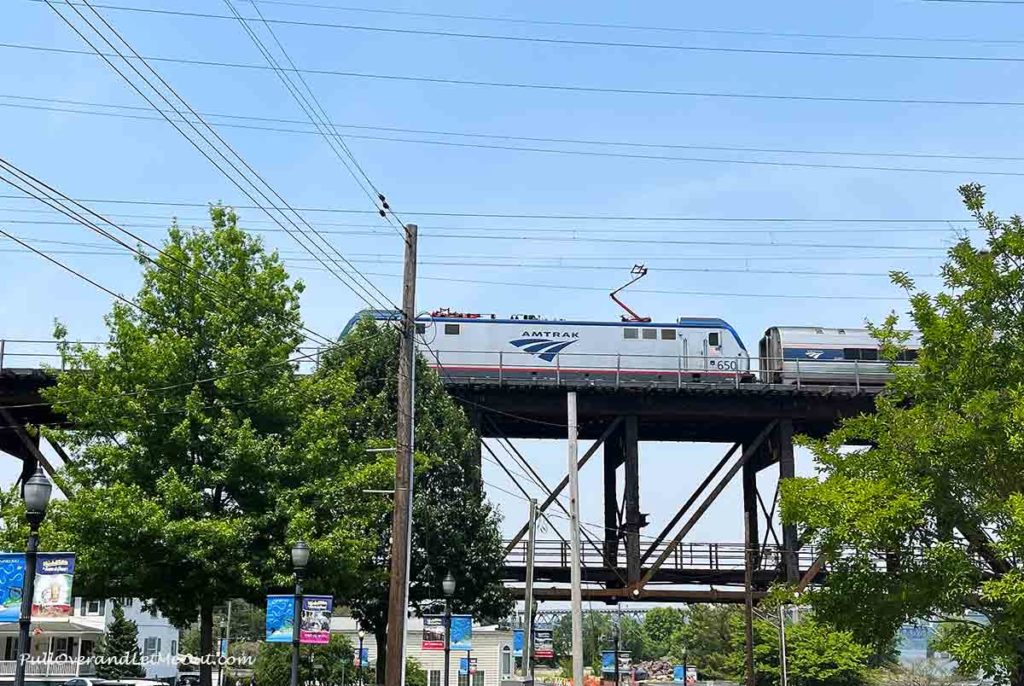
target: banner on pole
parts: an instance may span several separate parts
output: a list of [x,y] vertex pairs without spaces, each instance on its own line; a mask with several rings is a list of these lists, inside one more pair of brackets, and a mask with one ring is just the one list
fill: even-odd
[[367,667],[369,664],[369,648],[364,647],[363,649],[357,649],[354,653],[354,667],[359,668]]
[[440,615],[425,615],[423,618],[423,628],[421,646],[421,650],[444,650],[445,644],[445,637],[444,616]]
[[520,629],[513,630],[513,636],[512,651],[513,657],[522,657],[524,649],[524,630]]
[[300,643],[307,644],[321,645],[328,644],[330,639],[330,620],[333,609],[333,600],[332,596],[316,595],[303,595],[302,600],[300,634]]
[[267,599],[266,626],[265,642],[273,642],[290,643],[293,639],[293,633],[295,598],[291,595],[269,595]]
[[38,553],[31,614],[33,618],[52,620],[68,620],[73,610],[72,589],[75,561],[75,553]]
[[[615,650],[606,650],[602,652],[602,672],[607,673],[615,673]],[[629,671],[631,664],[631,655],[629,651],[620,651],[618,653],[619,672],[622,673]]]
[[459,675],[474,675],[477,671],[477,658],[474,657],[470,658],[460,658],[459,667]]
[[534,630],[534,657],[542,659],[549,659],[554,657],[553,642],[553,633],[552,629],[548,627],[542,628],[539,627]]
[[17,622],[20,616],[20,609],[25,571],[25,562],[24,555],[19,553],[1,553],[0,558],[0,622]]
[[451,641],[450,646],[451,650],[460,651],[468,651],[472,650],[472,617],[469,615],[453,615],[451,618]]

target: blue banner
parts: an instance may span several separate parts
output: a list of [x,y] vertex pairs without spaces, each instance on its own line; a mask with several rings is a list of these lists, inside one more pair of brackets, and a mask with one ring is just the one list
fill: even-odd
[[472,650],[472,617],[469,615],[452,615],[451,622],[450,649],[454,651],[468,651]]
[[460,658],[459,665],[459,675],[475,674],[477,670],[477,658]]
[[673,668],[673,681],[679,683],[685,682],[685,678],[686,676],[685,671],[685,667],[681,665],[675,665]]
[[270,642],[290,643],[293,639],[293,633],[295,602],[294,596],[272,595],[267,597],[266,628],[266,634],[265,641]]
[[0,553],[0,622],[17,622],[20,616],[20,609],[25,571],[25,564],[24,555],[19,553]]
[[513,630],[513,636],[512,653],[514,657],[522,657],[524,648],[524,630],[520,629],[516,630]]

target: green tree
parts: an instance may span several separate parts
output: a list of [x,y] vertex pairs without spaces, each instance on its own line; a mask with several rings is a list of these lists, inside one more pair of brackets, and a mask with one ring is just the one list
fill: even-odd
[[645,656],[654,659],[669,657],[677,658],[682,656],[683,631],[687,620],[687,614],[684,609],[672,607],[660,606],[646,612],[643,623],[643,632],[645,644]]
[[695,666],[701,679],[718,680],[737,680],[741,672],[736,668],[743,663],[735,659],[736,652],[743,650],[742,624],[743,618],[741,609],[732,606],[724,605],[699,604],[690,606],[687,622],[680,632],[680,637],[686,653],[688,663]]
[[[366,630],[374,634],[378,647],[378,682],[383,683],[384,675],[389,574],[391,499],[366,492],[394,487],[394,453],[368,452],[367,448],[394,446],[398,339],[395,327],[363,318],[346,334],[339,346],[327,353],[303,390],[306,406],[292,446],[296,459],[316,466],[316,476],[292,493],[297,510],[308,515],[299,525],[309,534],[317,567],[310,582],[347,598],[352,612]],[[461,408],[445,390],[438,376],[420,357],[416,370],[416,445],[409,603],[418,613],[440,611],[441,581],[449,570],[458,582],[452,604],[454,612],[471,614],[480,622],[504,617],[513,605],[501,582],[504,559],[498,516],[480,489],[478,440]]]
[[101,678],[114,680],[145,677],[145,670],[140,661],[141,655],[138,644],[138,630],[135,621],[126,619],[121,602],[115,602],[112,612],[112,621],[100,641],[95,652],[97,659],[97,673]]
[[[315,680],[330,684],[355,683],[353,663],[354,651],[352,644],[346,636],[334,634],[327,645],[304,645],[300,647],[299,674],[299,684]],[[291,644],[265,643],[260,644],[253,668],[256,683],[260,686],[286,686],[290,683],[291,665]]]
[[[848,420],[824,441],[809,442],[822,472],[820,478],[790,480],[783,486],[783,517],[803,527],[802,539],[826,554],[829,567],[828,585],[810,595],[820,617],[852,632],[861,641],[889,640],[903,622],[916,618],[946,618],[954,628],[943,633],[942,646],[969,672],[979,671],[1001,683],[1024,686],[1024,576],[1017,562],[1024,557],[1024,303],[1024,223],[1018,215],[1004,221],[986,209],[982,187],[968,184],[959,191],[985,238],[982,246],[962,237],[950,250],[942,271],[944,289],[933,295],[920,290],[906,274],[894,273],[894,282],[908,289],[912,324],[921,333],[922,347],[917,365],[895,369],[895,378],[875,401],[875,413]],[[889,360],[897,353],[902,339],[895,315],[876,329]],[[850,444],[870,445],[870,449],[848,450]]]
[[[90,595],[147,598],[178,626],[200,617],[202,653],[212,653],[214,607],[229,598],[245,597],[258,602],[281,570],[288,570],[286,537],[289,513],[280,508],[277,497],[303,478],[301,463],[288,463],[283,437],[291,424],[295,370],[289,358],[301,341],[299,309],[300,284],[292,284],[278,257],[238,228],[235,213],[217,206],[210,210],[212,229],[186,231],[172,226],[161,253],[151,261],[142,259],[142,283],[133,306],[117,302],[107,318],[109,348],[102,352],[69,343],[61,345],[67,371],[46,395],[58,412],[65,413],[74,429],[59,432],[59,440],[76,454],[64,477],[69,498],[61,524],[79,558],[77,586]],[[209,685],[210,666],[201,667],[202,683]],[[67,331],[58,325],[57,338],[66,340]]]
[[[793,686],[860,686],[866,682],[868,673],[867,664],[871,649],[856,642],[849,632],[837,631],[820,624],[811,617],[805,617],[800,622],[786,624],[787,682]],[[755,645],[754,652],[758,686],[779,686],[781,682],[779,631],[775,623],[758,619],[755,623]],[[736,664],[742,666],[743,652],[743,639],[741,634],[735,638],[739,648],[735,656]]]
[[[605,613],[589,611],[583,613],[582,631],[583,639],[583,657],[584,663],[599,671],[601,664],[601,651],[612,649],[613,626],[611,617]],[[556,660],[572,654],[572,622],[570,613],[566,613],[559,616],[553,624],[552,641]]]

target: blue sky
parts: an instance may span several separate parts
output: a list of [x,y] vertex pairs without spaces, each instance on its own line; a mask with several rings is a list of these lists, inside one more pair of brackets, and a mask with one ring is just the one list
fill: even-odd
[[[425,212],[828,219],[966,219],[954,189],[970,179],[986,183],[994,210],[1015,211],[1024,164],[1012,161],[764,153],[535,143],[345,129],[356,134],[534,147],[709,158],[720,162],[691,162],[507,151],[348,138],[353,153],[399,214],[421,226],[419,307],[609,320],[619,315],[605,293],[625,281],[633,263],[643,262],[652,270],[641,287],[669,293],[634,293],[627,301],[653,317],[722,316],[736,327],[750,347],[771,324],[855,326],[906,306],[884,275],[892,268],[933,275],[954,233],[950,222],[908,225],[859,222],[667,222],[443,217]],[[655,144],[1024,158],[1018,123],[1024,107],[797,101],[598,93],[451,85],[309,74],[308,81],[336,124]],[[371,74],[612,88],[893,99],[1024,101],[1019,91],[1024,62],[833,57],[572,46],[277,25],[277,34],[299,67]],[[538,25],[421,17],[261,3],[266,17],[355,26],[727,48],[1018,58],[1024,56],[1024,42],[1014,43],[1024,9],[1010,5],[883,0],[852,3],[647,3],[642,11],[625,3],[455,2],[395,2],[377,9],[678,28],[862,36],[830,39]],[[52,99],[137,107],[146,104],[96,57],[29,51],[24,46],[81,49],[85,47],[43,2],[7,0],[0,31],[0,155],[79,198],[242,204],[239,192],[165,123],[28,108],[63,107]],[[0,285],[0,338],[47,338],[56,317],[82,338],[102,337],[110,298],[32,255],[4,246]],[[366,210],[367,201],[320,137],[223,127],[220,133],[295,206]],[[236,21],[99,10],[145,56],[263,64]],[[302,120],[302,113],[271,72],[158,62],[153,65],[199,112]],[[651,445],[643,449],[642,499],[654,532],[725,447]],[[397,302],[400,241],[371,214],[311,214],[341,250]],[[363,304],[329,275],[313,270],[286,235],[263,233],[308,286],[304,300],[305,322],[319,332],[334,334]],[[48,250],[76,249],[42,241],[103,242],[82,227],[29,222],[54,221],[36,205],[0,187],[0,226]],[[153,239],[175,214],[187,225],[202,219],[201,209],[91,203]],[[112,289],[131,294],[139,271],[128,256],[56,254]],[[731,489],[693,539],[738,540],[741,532],[737,493]],[[226,15],[220,0],[109,0],[111,4]],[[525,448],[547,480],[557,481],[565,465],[564,443],[530,444]],[[732,160],[963,170],[951,174],[733,164]],[[599,471],[583,474],[584,519],[600,521]],[[564,257],[559,269],[480,267],[496,259],[532,264]],[[525,504],[491,488],[515,530]],[[857,276],[743,273],[757,270],[857,272]],[[243,226],[271,228],[257,210],[242,210]],[[511,486],[493,465],[485,464],[486,481]],[[251,4],[236,0],[241,13],[253,16]]]

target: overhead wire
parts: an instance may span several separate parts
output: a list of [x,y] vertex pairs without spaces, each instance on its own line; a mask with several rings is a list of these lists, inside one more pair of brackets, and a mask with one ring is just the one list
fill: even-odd
[[[447,260],[419,259],[417,264],[423,266],[452,266],[509,269],[551,269],[560,271],[583,270],[607,271],[610,265],[551,263],[505,262],[488,262],[472,261],[480,256],[450,253],[445,255]],[[862,272],[815,270],[709,267],[696,268],[657,266],[657,272],[680,273],[750,274],[822,276],[888,277],[891,272]],[[81,254],[103,256],[117,256],[124,253],[110,251],[101,243],[33,238],[38,243],[96,249],[92,251],[77,251],[67,254]],[[350,253],[350,257],[359,264],[403,264],[403,259],[384,259],[380,253]],[[925,278],[939,276],[930,272],[906,272],[907,276]],[[312,260],[304,257],[282,257],[285,264]],[[286,251],[278,251],[279,255],[297,254]],[[18,223],[0,220],[9,225]],[[666,258],[659,256],[654,261]]]
[[[290,0],[260,0],[261,4],[308,9],[321,9],[348,12],[436,19],[450,19],[470,21],[581,28],[590,28],[669,33],[752,36],[780,38],[796,38],[907,42],[939,42],[993,44],[1024,44],[1022,40],[979,37],[893,36],[884,35],[784,32],[749,29],[735,29],[688,27],[669,25],[645,25],[591,22],[567,20],[551,20],[521,17],[505,17],[411,11],[388,8],[375,8]],[[1024,4],[1019,0],[933,0],[940,2],[991,2],[995,4]]]
[[[87,26],[113,51],[113,55],[104,53],[63,13],[59,11],[52,0],[43,0],[62,20],[134,90],[152,107],[159,112],[186,140],[260,209],[273,219],[314,257],[318,256],[316,248],[344,274],[346,279],[321,260],[321,264],[352,292],[372,306],[376,298],[370,289],[377,289],[366,277],[362,277],[365,285],[339,265],[324,247],[308,236],[292,218],[292,214],[311,231],[316,232],[300,213],[296,211],[211,127],[192,108],[112,26],[85,0],[78,4],[88,7],[93,13],[156,79],[180,103],[212,134],[219,144],[211,142],[196,124],[184,117],[168,96],[136,67],[133,60],[123,54],[101,30],[66,0],[64,4],[72,9]],[[131,69],[155,95],[171,108],[206,146],[201,145],[160,108],[131,77],[115,65],[111,58],[115,56]],[[257,201],[256,194],[280,214],[280,218]],[[211,152],[219,157],[235,174],[230,173],[211,156]],[[275,206],[270,196],[274,197],[280,205],[287,207],[291,214]],[[240,168],[239,164],[259,182],[255,182]],[[289,231],[284,222],[290,223],[295,231]],[[388,298],[381,292],[385,303]],[[375,306],[382,307],[378,300]],[[231,152],[231,158],[225,151]]]
[[[166,269],[150,255],[139,248],[129,244],[101,226],[101,223],[123,234],[148,247],[175,264],[200,278],[205,283],[212,283],[218,290],[213,290],[200,284],[200,288],[220,300],[224,294],[219,291],[219,284],[204,273],[138,235],[120,226],[64,194],[52,186],[12,164],[4,158],[0,158],[0,168],[15,179],[3,178],[3,181],[88,229],[111,241],[130,253],[143,259],[158,269]],[[330,343],[331,339],[303,325],[301,329],[316,340]],[[232,300],[237,298],[237,294],[228,294],[227,299]],[[92,220],[89,216],[96,218],[100,223]]]
[[[465,79],[346,71],[342,70],[304,67],[297,70],[305,74],[401,82],[431,83],[432,84],[543,91],[667,97],[738,99],[766,101],[916,105],[988,107],[1024,107],[1024,101],[1004,100],[877,97],[863,96],[825,96],[800,94],[761,93],[590,86],[575,84],[532,83]],[[245,70],[270,70],[269,66],[208,59],[193,59],[146,55],[138,55],[136,59],[154,62]],[[83,50],[3,42],[0,48],[59,54],[113,57],[112,53],[92,52]],[[56,0],[41,0],[48,3]]]
[[[349,174],[384,220],[393,225],[390,215],[390,206],[383,195],[366,173],[336,128],[331,124],[326,111],[302,74],[294,71],[296,66],[269,23],[262,21],[293,72],[284,71],[270,50],[237,10],[231,0],[224,0],[232,13],[288,91]],[[303,88],[294,83],[290,77],[290,73],[296,74]],[[404,240],[405,236],[404,230],[395,226],[396,231]],[[253,2],[254,7],[259,14],[258,6]]]
[[[764,154],[870,157],[1020,162],[1024,160],[1024,156],[887,151],[830,150],[799,148],[785,148],[675,143],[655,143],[639,141],[542,136],[528,136],[499,133],[488,133],[343,123],[328,121],[331,128],[470,138],[478,138],[539,143],[557,143],[622,148],[703,150],[725,152],[746,152]],[[147,112],[151,108],[62,98],[46,98],[0,93],[0,98],[13,100],[131,111]],[[270,123],[305,125],[310,123],[294,119],[222,113],[202,112],[204,118],[239,120]],[[0,106],[15,107],[100,116],[125,117],[117,112],[98,112],[0,102]],[[264,131],[310,134],[317,135],[317,131],[264,126],[252,127],[221,123],[217,126],[254,129]],[[132,119],[160,121],[160,116],[131,116]],[[373,140],[404,142],[406,139],[374,137]],[[358,137],[347,133],[347,137]]]
[[[540,154],[687,163],[862,171],[1021,177],[1024,171],[1014,171],[987,169],[957,169],[793,161],[717,158],[641,153],[620,152],[605,150],[582,150],[439,140],[363,134],[345,134],[351,139],[446,147]],[[780,154],[837,155],[851,154],[860,157],[876,156],[869,153],[850,153],[749,148],[720,146],[691,146],[618,143],[576,140],[436,132],[435,135],[486,137],[514,140],[562,140],[573,144],[615,146],[631,146],[649,148],[675,148]],[[216,123],[220,127],[322,136],[359,184],[359,179],[332,142],[332,135],[323,129],[329,124],[317,122],[315,131],[226,123]],[[160,121],[161,117],[151,117],[110,112],[98,112],[32,105],[0,103],[1,106],[89,115],[125,118],[144,121]],[[974,159],[1009,161],[1024,161],[1021,157],[954,156],[921,154],[883,153],[882,157]],[[373,194],[360,184],[364,192],[373,200]]]
[[[975,224],[977,220],[961,218],[861,217],[768,217],[762,216],[734,217],[715,215],[622,215],[563,213],[559,214],[540,214],[416,210],[415,215],[430,216],[502,219],[534,219],[604,221],[693,222],[742,223],[826,223],[849,224],[853,223],[874,224]],[[150,200],[137,200],[118,198],[76,198],[77,201],[85,203],[149,206],[208,208],[209,202]],[[368,210],[330,207],[297,207],[299,211],[317,213],[372,214]],[[239,209],[263,209],[256,205],[229,203],[231,207]],[[18,195],[0,194],[0,199],[22,198]]]
[[[287,26],[419,36],[548,45],[564,47],[606,48],[685,52],[838,58],[996,63],[1024,63],[1024,56],[957,55],[814,50],[696,45],[560,38],[522,35],[476,33],[389,26],[373,26],[315,21],[243,17],[239,15],[240,20]],[[203,19],[232,20],[237,17],[220,14],[110,4],[93,2],[90,6],[106,10]],[[89,5],[85,0],[79,0],[83,4]]]

